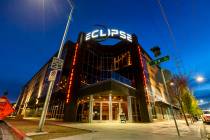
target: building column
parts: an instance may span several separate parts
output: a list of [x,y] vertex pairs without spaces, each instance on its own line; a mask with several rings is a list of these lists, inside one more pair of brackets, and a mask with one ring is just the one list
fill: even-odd
[[134,101],[135,111],[135,115],[134,113],[135,117],[135,121],[139,120],[138,119],[138,115],[139,115],[137,112],[137,106],[136,97]]
[[100,102],[100,121],[102,121],[102,102]]
[[112,94],[110,92],[109,97],[109,121],[112,121]]
[[89,123],[93,122],[92,121],[93,111],[93,95],[90,95],[89,108]]
[[128,96],[127,99],[128,113],[128,120],[129,122],[133,122],[132,110],[131,97],[132,96]]
[[120,122],[120,119],[121,121],[120,116],[122,113],[121,101],[117,104],[119,104],[119,110],[118,119]]
[[82,109],[81,114],[81,118],[82,122],[83,120],[84,116],[83,118],[84,107],[84,103],[82,103]]

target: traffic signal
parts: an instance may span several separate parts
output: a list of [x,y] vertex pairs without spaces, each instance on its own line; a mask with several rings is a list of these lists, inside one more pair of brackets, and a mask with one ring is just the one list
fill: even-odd
[[160,47],[158,46],[156,46],[150,49],[154,54],[156,58],[157,57],[161,55]]

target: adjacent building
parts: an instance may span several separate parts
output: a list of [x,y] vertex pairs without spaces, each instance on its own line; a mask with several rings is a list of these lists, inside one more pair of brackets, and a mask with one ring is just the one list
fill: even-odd
[[[100,30],[96,30],[90,33],[80,33],[77,42],[67,41],[63,49],[62,58],[64,61],[64,65],[62,71],[59,71],[55,84],[51,98],[47,116],[49,118],[63,119],[64,121],[81,122],[103,122],[105,121],[116,122],[120,120],[120,115],[125,115],[128,122],[151,122],[155,119],[169,119],[170,115],[169,105],[170,105],[169,95],[166,94],[162,80],[159,66],[151,66],[147,63],[152,60],[139,43],[136,36],[127,34],[125,32],[109,29],[108,30],[107,35]],[[52,59],[51,59],[33,76],[31,80],[27,82],[17,102],[16,110],[18,115],[29,116],[40,116],[47,92],[49,83],[48,79],[51,69],[50,67]],[[121,39],[118,43],[113,45],[103,45],[100,41],[110,38],[109,37]],[[172,106],[178,111],[179,110],[176,106]]]

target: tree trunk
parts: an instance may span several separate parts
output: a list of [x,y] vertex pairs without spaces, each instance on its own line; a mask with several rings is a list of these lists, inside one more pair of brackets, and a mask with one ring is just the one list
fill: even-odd
[[186,116],[180,99],[178,96],[178,100],[183,114],[186,122],[186,125],[189,126],[189,124]]

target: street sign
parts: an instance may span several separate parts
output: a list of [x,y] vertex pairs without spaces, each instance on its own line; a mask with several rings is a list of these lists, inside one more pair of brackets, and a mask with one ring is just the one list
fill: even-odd
[[169,56],[165,56],[160,58],[159,58],[155,60],[149,62],[149,63],[151,66],[155,65],[159,65],[161,63],[169,60]]
[[54,81],[56,79],[57,71],[58,70],[52,70],[52,72],[51,70],[48,78],[48,81]]
[[62,70],[63,65],[64,61],[63,59],[60,59],[56,57],[53,57],[53,59],[51,65],[51,69],[56,70]]

